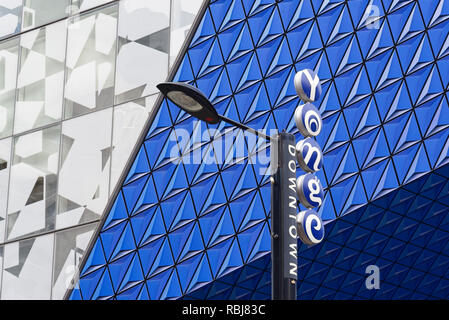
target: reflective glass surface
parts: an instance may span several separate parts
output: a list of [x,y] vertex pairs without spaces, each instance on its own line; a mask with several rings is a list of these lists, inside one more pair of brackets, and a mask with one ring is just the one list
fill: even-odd
[[[316,104],[323,116],[323,130],[317,140],[324,152],[323,170],[317,175],[325,188],[324,201],[319,213],[329,226],[329,241],[309,249],[317,263],[300,289],[303,297],[307,298],[308,283],[322,284],[326,280],[320,270],[322,263],[349,270],[348,283],[360,276],[366,252],[393,262],[383,272],[412,272],[423,269],[414,262],[399,262],[400,257],[406,257],[410,247],[402,246],[394,253],[371,248],[386,230],[396,238],[401,238],[409,215],[441,212],[426,209],[440,204],[446,209],[446,200],[436,200],[429,188],[430,201],[426,207],[406,207],[404,220],[384,210],[366,240],[360,239],[363,219],[369,219],[372,201],[380,204],[398,194],[398,202],[409,200],[399,188],[423,183],[435,169],[442,170],[449,161],[447,75],[447,51],[448,9],[442,2],[412,1],[294,1],[210,0],[171,81],[186,81],[202,90],[221,114],[257,129],[284,129],[301,139],[293,120],[293,113],[299,102],[292,83],[296,72],[306,68],[313,69],[321,79],[323,96]],[[175,299],[187,296],[216,279],[229,283],[237,270],[268,255],[270,248],[270,188],[266,165],[251,154],[255,149],[236,133],[234,147],[244,149],[239,156],[229,155],[236,150],[226,150],[226,162],[219,162],[220,144],[214,140],[226,131],[237,131],[224,124],[208,127],[197,122],[167,100],[163,100],[122,182],[121,190],[110,200],[111,205],[98,236],[82,266],[79,286],[71,292],[71,299]],[[447,257],[442,248],[437,253],[422,232],[440,235],[439,239],[446,239],[446,230],[431,231],[423,220],[408,236],[424,255],[432,256],[444,265]],[[424,290],[428,297],[443,296],[448,293],[444,286],[447,275],[440,272],[441,280],[430,282],[443,287],[438,294],[430,284]],[[391,297],[417,298],[421,295],[403,295],[400,279],[390,279],[385,287],[393,285]],[[343,221],[333,235],[332,223],[344,218],[352,222],[344,241],[333,244],[346,227]],[[233,295],[218,295],[218,285],[213,287],[211,296],[236,298],[245,296],[238,291]],[[250,288],[251,280],[242,276],[236,286]],[[431,279],[435,273],[423,270],[425,279]],[[365,297],[361,290],[349,297]],[[337,286],[337,292],[344,296],[345,288]],[[267,299],[267,282],[261,282]],[[186,129],[186,136],[179,139],[181,129]],[[446,189],[440,189],[442,199],[447,195]],[[442,174],[441,188],[447,185]],[[200,161],[191,163],[196,154]]]

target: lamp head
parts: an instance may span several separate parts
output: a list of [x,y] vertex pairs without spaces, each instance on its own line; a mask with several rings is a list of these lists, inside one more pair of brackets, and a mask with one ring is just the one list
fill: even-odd
[[219,116],[212,104],[204,94],[200,90],[193,86],[188,84],[176,82],[159,83],[157,87],[165,97],[186,112],[193,116],[210,124],[215,124],[219,122]]

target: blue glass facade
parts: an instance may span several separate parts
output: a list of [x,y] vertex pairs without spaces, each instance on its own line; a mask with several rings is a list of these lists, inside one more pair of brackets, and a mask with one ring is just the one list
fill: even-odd
[[[449,166],[447,165],[407,184],[353,212],[331,222],[326,225],[327,234],[324,243],[311,247],[300,245],[298,259],[299,266],[298,299],[449,299],[449,255],[449,205]],[[270,297],[271,287],[271,258],[268,254],[199,289],[187,294],[183,299],[264,299]],[[370,264],[380,267],[380,290],[368,290],[365,285],[366,269]]]
[[[299,298],[445,298],[449,293],[448,254],[445,245],[449,237],[448,212],[449,115],[448,97],[449,71],[449,4],[443,1],[374,1],[260,0],[221,0],[208,3],[192,37],[178,64],[173,80],[190,83],[201,89],[214,104],[219,113],[258,129],[285,129],[301,139],[293,120],[293,113],[299,102],[293,86],[293,77],[300,69],[311,68],[317,72],[322,82],[323,95],[316,104],[323,116],[323,131],[317,139],[324,152],[324,168],[318,175],[326,191],[324,201],[319,212],[327,223],[325,242],[312,248],[301,246],[299,258],[300,270]],[[161,100],[135,157],[93,243],[81,269],[79,287],[70,292],[70,299],[269,298],[270,206],[270,186],[267,165],[255,161],[255,151],[266,146],[247,144],[242,157],[225,163],[203,161],[197,164],[186,162],[187,155],[219,154],[216,140],[233,128],[223,123],[213,126],[197,122],[166,100]],[[367,291],[363,286],[366,264],[379,264],[382,274],[381,290]],[[190,139],[172,140],[178,128],[184,128],[191,133]],[[196,131],[202,131],[202,141],[194,141]],[[246,144],[240,135],[236,135],[235,144]],[[177,148],[177,161],[173,161],[173,148]]]

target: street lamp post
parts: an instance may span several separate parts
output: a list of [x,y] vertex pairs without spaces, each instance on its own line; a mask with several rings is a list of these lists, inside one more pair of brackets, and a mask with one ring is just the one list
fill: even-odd
[[[323,230],[321,220],[312,209],[307,211],[307,217],[302,212],[297,216],[297,194],[301,194],[297,188],[308,189],[303,184],[299,185],[296,179],[296,163],[297,157],[301,168],[309,166],[315,168],[308,172],[314,172],[317,166],[317,159],[322,156],[316,153],[317,148],[312,146],[313,142],[304,140],[300,155],[298,155],[298,146],[295,146],[295,136],[289,133],[282,132],[272,137],[247,126],[218,114],[212,104],[199,89],[184,83],[172,83],[168,82],[157,85],[162,94],[176,105],[194,117],[210,124],[216,124],[223,121],[243,130],[251,132],[271,143],[272,156],[271,161],[271,222],[272,232],[271,237],[272,259],[272,300],[296,300],[297,266],[297,239],[299,238],[306,244],[316,244],[322,240],[324,234],[317,234],[317,229]],[[321,119],[310,113],[311,106],[307,104],[299,106],[295,114],[295,120],[299,130],[304,135],[309,136],[314,134],[307,134],[318,128],[317,124],[321,125]],[[321,87],[312,81],[307,85],[300,79],[295,78],[295,85],[299,96],[307,101],[314,101],[320,93]],[[306,192],[305,198],[317,199],[316,189]],[[302,203],[307,207],[312,208],[313,206]]]
[[291,134],[282,132],[275,136],[271,147],[272,153],[271,165],[272,169],[271,184],[271,222],[272,232],[271,236],[272,274],[272,300],[296,300],[297,264],[297,235],[296,220],[297,208],[296,185],[296,180],[295,137]]

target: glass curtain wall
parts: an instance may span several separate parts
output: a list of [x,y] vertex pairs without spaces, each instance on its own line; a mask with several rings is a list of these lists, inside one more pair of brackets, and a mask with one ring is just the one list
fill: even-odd
[[77,267],[101,216],[110,194],[115,186],[157,97],[155,85],[165,79],[202,3],[202,0],[57,0],[0,0],[0,299],[61,299],[76,275]]

